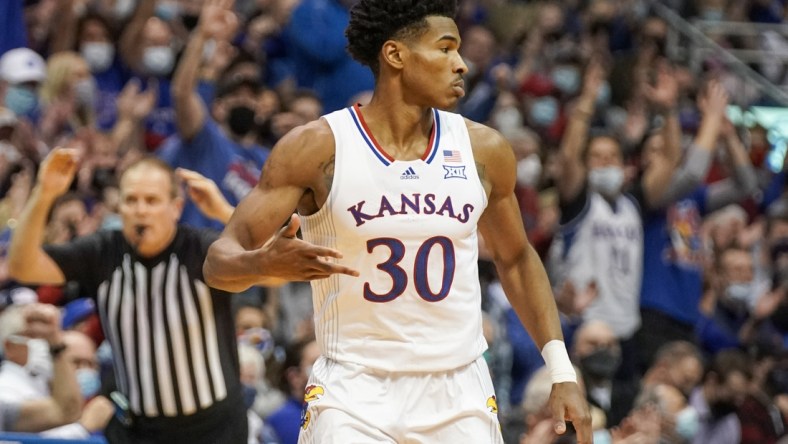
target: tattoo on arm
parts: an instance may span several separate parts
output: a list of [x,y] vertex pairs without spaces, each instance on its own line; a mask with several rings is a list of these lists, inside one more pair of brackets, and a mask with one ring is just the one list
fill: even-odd
[[332,185],[334,176],[335,164],[335,155],[332,155],[327,161],[323,162],[318,166],[323,175],[327,191],[328,193],[331,189]]

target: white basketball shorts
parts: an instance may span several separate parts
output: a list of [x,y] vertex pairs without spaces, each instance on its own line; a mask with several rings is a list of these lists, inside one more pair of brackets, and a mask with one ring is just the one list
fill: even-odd
[[342,363],[322,357],[316,361],[305,392],[305,400],[308,404],[303,416],[299,444],[345,444],[388,443],[407,444],[446,443],[503,444],[497,414],[497,405],[488,367],[481,357],[467,366],[444,372],[388,372],[370,369],[356,364]]

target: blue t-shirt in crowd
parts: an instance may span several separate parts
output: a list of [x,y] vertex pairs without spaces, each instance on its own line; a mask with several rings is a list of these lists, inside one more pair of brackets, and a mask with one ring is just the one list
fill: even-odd
[[[207,118],[203,127],[190,141],[184,141],[176,136],[169,139],[157,153],[159,157],[175,168],[181,167],[196,171],[214,181],[230,204],[236,206],[253,188],[257,183],[263,165],[270,151],[258,145],[247,148],[231,140],[212,119]],[[191,201],[186,203],[181,219],[182,223],[196,227],[208,227],[221,230],[223,225],[204,216]]]
[[129,79],[131,74],[124,66],[117,56],[112,64],[107,70],[97,73],[93,73],[98,89],[96,109],[97,126],[102,130],[106,131],[111,129],[117,120],[117,98]]
[[[171,80],[167,78],[157,78],[158,84],[158,98],[156,106],[148,117],[145,122],[145,143],[149,150],[154,150],[167,138],[177,133],[176,132],[175,113],[171,96]],[[146,86],[147,82],[143,79],[141,79],[141,84]]]
[[277,410],[266,419],[266,423],[274,430],[282,444],[297,444],[301,426],[303,407],[303,401],[291,397]]
[[0,17],[3,17],[3,26],[0,26],[0,55],[12,49],[27,46],[27,33],[23,13],[23,0],[4,0],[0,2]]
[[644,218],[644,269],[641,294],[641,308],[652,309],[663,313],[680,322],[693,326],[700,319],[698,306],[702,293],[702,262],[704,254],[701,233],[702,218],[706,211],[707,187],[700,187],[687,197],[673,204],[666,209],[646,214]]

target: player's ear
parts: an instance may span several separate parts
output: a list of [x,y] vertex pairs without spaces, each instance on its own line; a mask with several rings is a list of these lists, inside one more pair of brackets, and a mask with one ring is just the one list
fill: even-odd
[[389,40],[383,44],[381,53],[382,57],[382,62],[391,67],[397,70],[401,70],[403,66],[403,61],[406,56],[407,48],[401,41]]

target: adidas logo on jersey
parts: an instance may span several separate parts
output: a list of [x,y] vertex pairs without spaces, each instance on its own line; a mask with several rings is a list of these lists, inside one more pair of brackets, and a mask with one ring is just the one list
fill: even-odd
[[410,166],[400,177],[402,180],[419,179],[419,177],[416,173],[414,169]]

